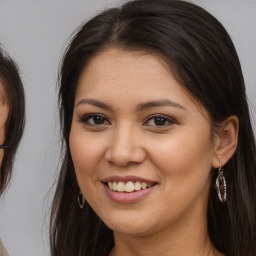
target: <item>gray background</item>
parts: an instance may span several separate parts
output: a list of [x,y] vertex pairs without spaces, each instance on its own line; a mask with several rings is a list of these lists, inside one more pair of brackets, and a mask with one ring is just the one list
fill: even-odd
[[[60,144],[58,126],[58,119],[56,99],[56,81],[59,61],[73,31],[82,21],[91,17],[105,6],[109,7],[122,1],[100,0],[48,0],[44,1],[36,0],[0,0],[0,41],[19,65],[26,92],[27,110],[27,120],[25,134],[18,152],[13,173],[13,178],[9,187],[0,201],[0,236],[11,256],[38,256],[49,255],[48,231],[49,209],[54,189],[53,185],[58,171]],[[221,21],[231,35],[239,55],[244,73],[253,118],[256,111],[256,72],[255,68],[256,54],[256,0],[194,0],[193,2],[200,5],[208,10]]]

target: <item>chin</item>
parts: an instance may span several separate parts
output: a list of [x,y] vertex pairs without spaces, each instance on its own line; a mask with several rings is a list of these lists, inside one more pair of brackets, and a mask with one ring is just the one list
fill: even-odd
[[142,226],[138,225],[127,225],[121,226],[114,224],[113,223],[112,227],[109,226],[114,232],[129,236],[141,236],[148,235],[150,234],[149,227]]
[[126,235],[144,235],[150,233],[151,228],[152,230],[152,225],[149,226],[149,223],[153,224],[152,219],[150,220],[141,216],[142,217],[137,217],[140,216],[138,213],[131,216],[132,215],[126,216],[122,215],[118,216],[114,215],[111,216],[111,220],[107,218],[107,220],[103,222],[111,229],[115,232],[120,233]]

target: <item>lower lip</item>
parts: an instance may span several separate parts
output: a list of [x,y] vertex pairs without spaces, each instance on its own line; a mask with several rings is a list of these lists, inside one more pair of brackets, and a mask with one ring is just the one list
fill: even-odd
[[156,185],[154,185],[149,188],[143,189],[136,191],[128,193],[126,192],[117,192],[112,190],[105,184],[103,184],[106,192],[109,197],[114,201],[118,203],[126,204],[130,203],[134,203],[139,201],[143,199],[153,191],[154,188],[155,190]]

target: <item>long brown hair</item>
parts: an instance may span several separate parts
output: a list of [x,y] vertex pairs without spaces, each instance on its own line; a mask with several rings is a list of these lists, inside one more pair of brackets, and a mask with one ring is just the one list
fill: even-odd
[[240,121],[237,151],[225,167],[225,173],[227,184],[228,201],[224,204],[219,202],[216,191],[213,185],[210,191],[208,207],[208,232],[213,245],[221,252],[227,256],[255,256],[256,248],[256,157],[255,140],[251,124],[245,89],[244,81],[238,56],[229,35],[224,28],[213,16],[203,9],[193,4],[184,1],[172,0],[137,0],[128,2],[119,8],[114,8],[104,11],[81,26],[76,32],[64,55],[59,76],[59,102],[64,155],[52,208],[51,219],[51,254],[55,256],[74,255],[86,255],[91,256],[108,255],[114,244],[113,233],[98,217],[87,203],[82,212],[77,203],[77,198],[79,191],[74,168],[69,149],[69,136],[73,113],[75,94],[78,80],[82,70],[90,58],[104,48],[109,47],[117,47],[129,50],[141,50],[157,54],[169,64],[173,74],[181,85],[192,95],[203,104],[210,114],[213,124],[217,124],[231,115],[236,115]]
[[23,85],[19,74],[19,70],[17,65],[11,57],[0,47],[0,78],[1,86],[3,86],[5,97],[6,103],[9,108],[9,112],[6,124],[5,125],[5,140],[3,145],[0,147],[4,149],[4,156],[0,172],[0,195],[1,195],[8,183],[11,177],[11,173],[14,159],[17,149],[23,133],[25,120],[25,99]]

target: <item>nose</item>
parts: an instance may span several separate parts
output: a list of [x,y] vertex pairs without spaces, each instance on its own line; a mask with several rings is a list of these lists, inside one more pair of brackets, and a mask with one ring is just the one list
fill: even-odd
[[118,166],[122,166],[123,167],[133,164],[139,164],[143,162],[146,158],[146,152],[143,146],[142,140],[138,133],[131,128],[132,129],[124,128],[120,128],[114,131],[113,130],[113,135],[111,139],[111,141],[105,155],[107,161]]

